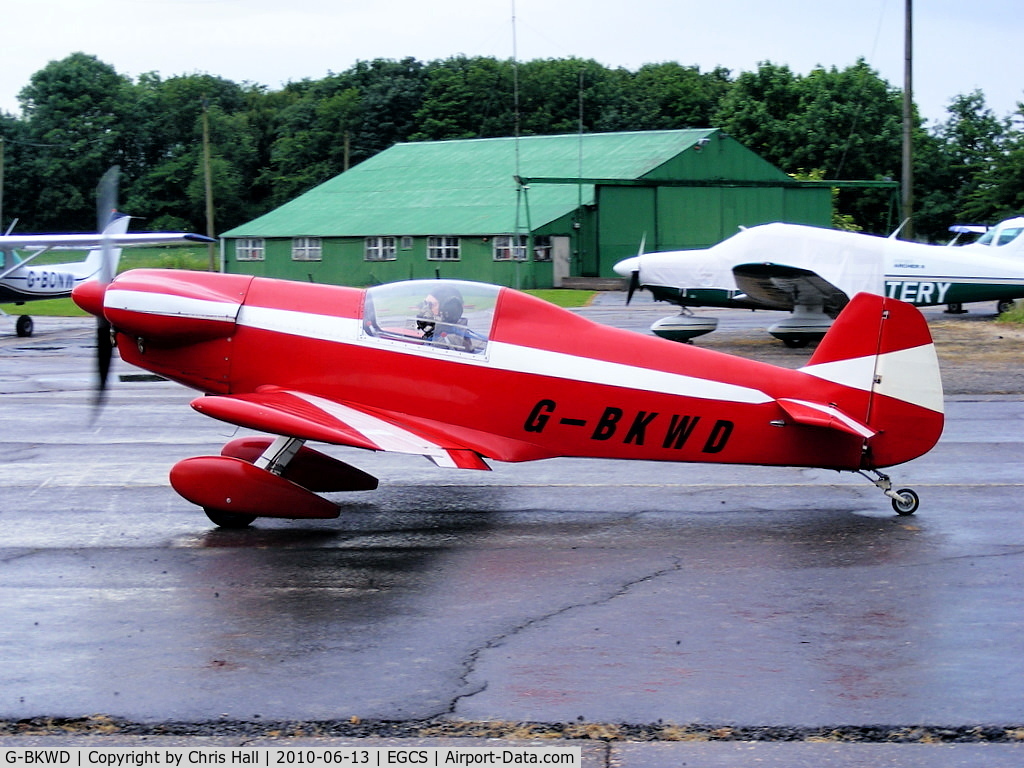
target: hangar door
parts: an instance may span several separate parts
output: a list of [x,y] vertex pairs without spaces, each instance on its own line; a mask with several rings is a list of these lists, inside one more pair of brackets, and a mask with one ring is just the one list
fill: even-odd
[[656,213],[657,191],[656,187],[598,186],[596,192],[598,216],[597,235],[598,245],[597,252],[589,264],[585,260],[582,266],[584,276],[614,277],[613,267],[618,261],[637,254],[642,241],[646,239],[645,250],[652,251],[657,238],[657,218]]

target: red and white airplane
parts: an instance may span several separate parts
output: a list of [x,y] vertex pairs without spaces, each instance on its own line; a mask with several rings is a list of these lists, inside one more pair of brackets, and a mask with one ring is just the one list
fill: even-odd
[[881,469],[919,457],[935,446],[943,427],[943,396],[935,350],[925,320],[912,305],[866,293],[853,298],[803,369],[791,370],[601,325],[513,289],[469,282],[440,280],[398,282],[364,290],[238,275],[137,269],[122,274],[106,286],[93,282],[74,289],[74,301],[112,327],[121,359],[205,393],[191,403],[197,411],[235,425],[275,436],[237,438],[218,455],[184,459],[170,470],[171,485],[222,527],[245,527],[258,517],[334,518],[340,507],[319,493],[376,488],[376,478],[303,444],[311,441],[371,450],[423,455],[442,467],[487,470],[487,461],[514,462],[563,457],[815,467],[862,473],[888,495],[898,514],[913,514],[920,502],[911,489],[896,490]]

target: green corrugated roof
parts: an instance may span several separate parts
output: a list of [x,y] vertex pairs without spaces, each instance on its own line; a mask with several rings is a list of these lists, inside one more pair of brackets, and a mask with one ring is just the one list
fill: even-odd
[[716,131],[712,129],[501,138],[399,144],[367,160],[267,214],[223,233],[223,237],[363,236],[389,234],[414,235],[486,235],[521,231],[528,221],[533,230],[576,209],[581,195],[583,204],[594,203],[594,185],[534,184],[517,207],[516,171],[520,177],[561,177],[626,180],[639,179]]

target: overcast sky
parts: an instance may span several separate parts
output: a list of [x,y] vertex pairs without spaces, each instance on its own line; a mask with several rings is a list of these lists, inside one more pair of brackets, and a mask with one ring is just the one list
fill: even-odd
[[[575,56],[633,70],[646,63],[674,61],[708,71],[720,65],[736,73],[755,70],[760,61],[785,64],[801,75],[818,66],[845,68],[862,57],[893,86],[903,87],[904,0],[468,0],[7,0],[3,6],[4,38],[0,74],[0,110],[18,113],[17,95],[37,70],[78,50],[93,55],[133,79],[145,72],[158,72],[163,78],[200,72],[277,89],[289,81],[322,78],[330,72],[342,72],[359,60],[412,57],[426,62],[460,54],[525,60]],[[949,100],[979,88],[997,117],[1009,116],[1024,99],[1024,71],[1019,54],[1024,28],[1019,0],[916,0],[914,11],[914,96],[928,124],[944,120]]]

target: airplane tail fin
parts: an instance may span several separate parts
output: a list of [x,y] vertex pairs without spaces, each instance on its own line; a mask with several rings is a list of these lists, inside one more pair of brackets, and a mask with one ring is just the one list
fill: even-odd
[[[121,235],[126,233],[131,217],[114,211],[111,215],[110,220],[104,228],[102,234],[109,235]],[[90,275],[99,274],[103,266],[104,256],[104,247],[97,247],[89,250],[83,268],[85,274]],[[110,249],[111,261],[110,267],[111,275],[116,274],[122,248],[113,245]]]
[[944,420],[943,392],[937,356],[927,322],[918,310],[906,303],[876,295],[861,293],[854,297],[836,320],[802,371],[841,386],[835,396],[839,408],[868,427],[873,434],[866,437],[862,469],[874,469],[902,463],[924,454],[934,446],[942,432]]

